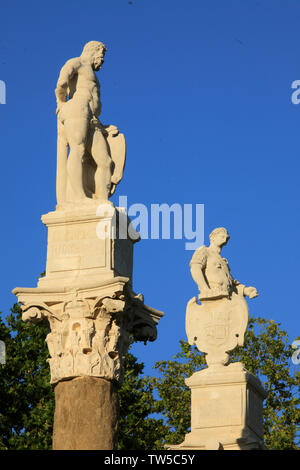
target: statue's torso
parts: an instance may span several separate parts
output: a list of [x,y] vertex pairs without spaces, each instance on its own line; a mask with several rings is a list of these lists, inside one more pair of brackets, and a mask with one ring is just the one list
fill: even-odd
[[91,66],[85,65],[80,65],[77,71],[69,81],[69,96],[70,100],[78,101],[82,103],[82,105],[86,104],[90,109],[91,113],[95,116],[99,116],[101,111],[100,90],[100,85],[96,75]]
[[209,284],[210,288],[217,288],[223,290],[230,291],[232,287],[233,280],[231,275],[227,261],[217,253],[213,252],[207,247],[207,258],[205,271],[205,275]]
[[233,284],[233,279],[231,275],[227,260],[214,250],[209,247],[203,246],[196,250],[193,256],[191,261],[191,265],[196,264],[200,265],[204,276],[205,276],[209,288],[224,292],[231,292]]

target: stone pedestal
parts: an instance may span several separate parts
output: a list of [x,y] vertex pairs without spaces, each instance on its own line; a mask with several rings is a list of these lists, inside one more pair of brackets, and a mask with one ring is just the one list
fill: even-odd
[[135,242],[139,241],[140,237],[130,224],[127,214],[123,208],[115,208],[109,204],[99,204],[91,202],[79,207],[71,204],[63,209],[54,211],[42,216],[42,220],[48,229],[48,238],[46,276],[39,279],[38,286],[47,288],[61,286],[81,287],[86,284],[93,284],[119,276],[128,277],[132,282],[133,258],[133,246]]
[[48,228],[48,242],[46,276],[39,279],[37,288],[17,288],[13,290],[22,306],[24,321],[37,322],[47,320],[51,329],[46,339],[50,355],[49,361],[51,376],[51,383],[55,386],[56,404],[54,437],[54,449],[114,449],[116,445],[117,423],[117,388],[123,381],[123,362],[129,345],[130,335],[140,341],[155,341],[157,333],[156,326],[163,313],[145,305],[143,295],[133,293],[132,285],[133,245],[140,235],[131,227],[125,211],[106,204],[98,208],[92,201],[77,208],[74,204],[41,217]]
[[168,446],[169,449],[212,450],[241,450],[264,449],[263,434],[263,403],[266,393],[259,380],[253,375],[244,369],[242,363],[233,363],[228,366],[218,367],[210,367],[194,374],[185,381],[191,390],[191,432],[186,435],[184,442],[176,446]]
[[119,408],[118,407],[118,394],[116,386],[110,381],[104,379],[92,377],[81,377],[70,380],[59,382],[55,387],[55,396],[56,404],[54,420],[53,441],[53,450],[98,450],[115,449],[117,445],[118,419]]

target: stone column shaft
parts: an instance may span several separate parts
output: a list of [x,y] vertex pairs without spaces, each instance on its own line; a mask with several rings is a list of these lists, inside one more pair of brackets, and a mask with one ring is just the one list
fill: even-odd
[[56,405],[54,418],[53,441],[53,450],[108,450],[117,448],[118,424],[119,409],[117,388],[111,381],[95,377],[79,377],[71,380],[59,382],[55,387],[55,395]]

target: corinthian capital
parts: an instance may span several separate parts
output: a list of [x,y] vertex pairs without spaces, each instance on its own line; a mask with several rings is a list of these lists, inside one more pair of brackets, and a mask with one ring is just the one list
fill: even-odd
[[51,374],[51,383],[56,383],[60,381],[80,376],[92,376],[106,378],[120,384],[123,374],[123,361],[129,346],[131,334],[136,340],[153,341],[156,337],[156,324],[163,314],[145,305],[142,296],[134,294],[130,288],[128,279],[120,277],[90,288],[55,291],[51,289],[46,290],[41,288],[29,289],[14,289],[22,305],[24,321],[37,322],[44,320],[49,321],[50,331],[46,338],[50,355],[49,362]]

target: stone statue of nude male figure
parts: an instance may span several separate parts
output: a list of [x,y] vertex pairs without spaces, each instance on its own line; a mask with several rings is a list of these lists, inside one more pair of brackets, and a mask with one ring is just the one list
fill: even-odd
[[58,131],[57,154],[57,202],[59,206],[69,202],[74,203],[95,198],[100,202],[107,202],[122,178],[125,161],[125,139],[115,126],[103,126],[97,117],[101,114],[100,85],[94,71],[99,71],[104,61],[106,47],[101,42],[91,41],[86,44],[80,57],[69,59],[61,70],[55,92],[57,100]]

